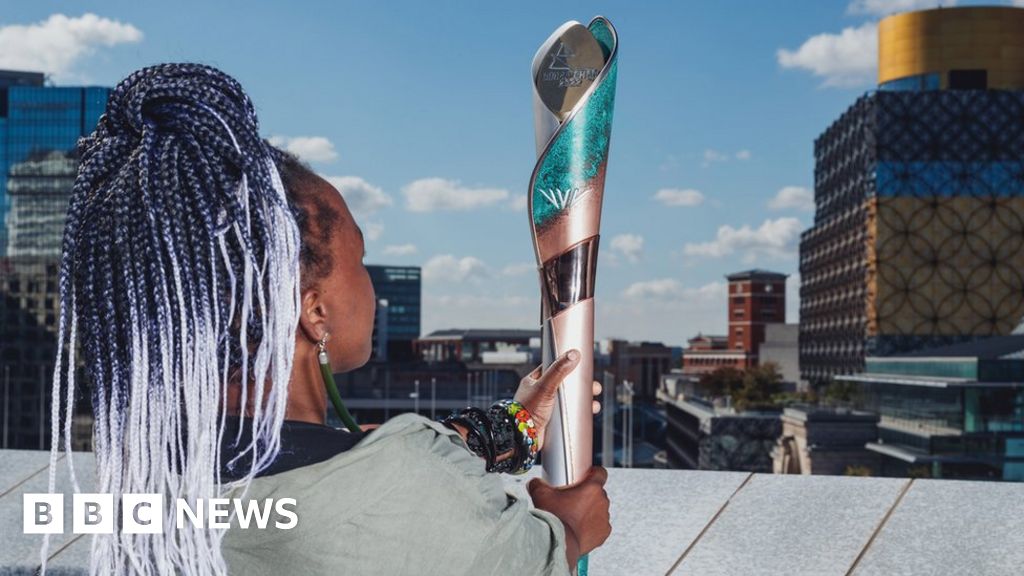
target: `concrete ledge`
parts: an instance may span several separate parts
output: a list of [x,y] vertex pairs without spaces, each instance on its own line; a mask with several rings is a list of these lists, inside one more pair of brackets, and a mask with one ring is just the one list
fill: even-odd
[[[607,487],[612,503],[613,537],[591,556],[591,576],[703,575],[932,576],[943,574],[970,574],[974,576],[1020,576],[1024,562],[1024,484],[815,476],[779,476],[730,472],[611,469]],[[38,564],[41,536],[22,535],[22,493],[47,491],[49,453],[0,450],[0,576],[33,574]],[[90,537],[67,534],[53,537],[48,574],[87,574]],[[75,453],[74,459],[84,491],[90,489],[94,463],[91,453]],[[511,493],[525,497],[524,478],[506,478]],[[58,476],[58,491],[73,493],[64,470]]]

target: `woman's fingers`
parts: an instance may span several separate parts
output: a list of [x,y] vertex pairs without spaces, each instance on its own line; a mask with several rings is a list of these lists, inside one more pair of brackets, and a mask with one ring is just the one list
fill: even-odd
[[602,393],[603,389],[602,385],[599,381],[595,380],[593,384],[593,396],[598,396]]
[[592,410],[594,415],[596,415],[600,413],[601,409],[601,403],[598,401],[594,400],[592,403]]
[[548,369],[544,371],[540,378],[544,395],[553,396],[561,383],[577,366],[580,360],[580,354],[576,349],[571,349],[554,361]]
[[542,371],[542,365],[538,365],[536,368],[523,378],[532,383],[536,381],[540,378]]

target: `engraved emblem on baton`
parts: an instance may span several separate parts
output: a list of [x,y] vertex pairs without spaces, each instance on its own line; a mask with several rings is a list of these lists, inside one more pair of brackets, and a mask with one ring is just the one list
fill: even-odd
[[[542,363],[546,368],[561,354],[575,347],[582,355],[578,366],[559,388],[556,408],[546,430],[542,464],[546,479],[555,486],[573,483],[592,466],[593,438],[592,390],[594,334],[594,292],[599,230],[616,82],[617,35],[609,20],[598,16],[586,26],[572,20],[559,27],[538,50],[532,64],[535,131],[538,158],[531,177],[528,204],[532,236],[540,274],[541,294]],[[579,574],[586,574],[586,559],[581,559]]]

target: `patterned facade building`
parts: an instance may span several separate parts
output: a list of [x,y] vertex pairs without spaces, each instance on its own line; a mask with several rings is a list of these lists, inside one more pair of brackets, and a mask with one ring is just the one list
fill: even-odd
[[988,336],[1009,334],[1024,317],[1024,92],[980,90],[936,91],[880,91],[864,96],[816,141],[816,213],[814,226],[803,234],[801,244],[801,370],[806,379],[820,381],[832,375],[862,371],[866,355],[881,356]]
[[860,98],[815,141],[815,223],[801,237],[800,369],[804,378],[814,383],[826,383],[833,375],[862,372],[866,356],[881,356],[1012,332],[1024,315],[1024,79],[1018,52],[1002,48],[1024,41],[1024,9],[972,7],[914,12],[884,18],[879,27],[879,89]]
[[816,214],[814,226],[803,234],[801,245],[801,369],[806,379],[820,380],[834,374],[862,371],[866,355],[879,356],[1011,332],[1024,315],[1024,92],[1010,91],[880,91],[863,97],[816,142]]

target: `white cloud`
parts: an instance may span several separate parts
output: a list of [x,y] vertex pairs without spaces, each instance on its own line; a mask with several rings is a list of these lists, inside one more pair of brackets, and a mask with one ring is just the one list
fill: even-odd
[[112,47],[120,44],[140,42],[144,34],[131,24],[87,13],[77,17],[69,17],[63,14],[52,14],[45,20],[27,25],[12,24],[0,27],[0,68],[41,71],[50,74],[59,79],[70,75],[73,67],[79,60],[94,53],[97,47]]
[[847,27],[838,34],[824,33],[813,36],[805,41],[799,48],[794,51],[779,49],[776,54],[779,65],[786,69],[793,68],[806,70],[823,79],[823,85],[833,87],[853,87],[871,83],[875,75],[877,58],[877,23],[868,22],[856,27]]
[[351,211],[360,214],[368,214],[393,204],[393,199],[380,188],[373,185],[361,178],[353,176],[322,176],[341,193]]
[[507,209],[514,211],[523,212],[527,210],[528,204],[527,197],[524,193],[519,195],[516,195],[510,198],[506,205]]
[[728,155],[713,149],[706,149],[703,154],[702,166],[707,167],[714,163],[724,162],[728,160]]
[[681,283],[673,279],[658,279],[654,280],[636,282],[627,287],[623,292],[623,296],[630,298],[661,298],[678,296],[682,294],[683,290]]
[[418,212],[427,212],[445,210],[465,211],[493,205],[508,200],[510,194],[506,189],[492,188],[471,188],[463,187],[458,181],[439,178],[425,178],[414,181],[407,185],[402,190],[406,200],[406,208],[411,211]]
[[618,268],[621,263],[621,259],[619,255],[609,250],[599,250],[598,259],[599,269],[612,268]]
[[480,259],[470,256],[458,258],[450,254],[436,255],[423,265],[422,272],[423,279],[427,281],[444,281],[460,283],[468,280],[473,281],[478,281],[489,276],[486,265]]
[[506,266],[500,271],[503,276],[520,276],[537,270],[537,266],[532,263],[518,263],[514,264],[510,264]]
[[691,303],[702,303],[720,300],[724,301],[727,290],[726,284],[719,282],[712,282],[696,288],[686,288],[678,280],[668,278],[636,282],[627,287],[623,292],[623,296],[630,299],[664,299],[676,300]]
[[371,241],[375,241],[379,239],[383,233],[384,229],[384,224],[377,222],[366,222],[361,228],[367,240]]
[[805,187],[793,186],[786,186],[779,190],[775,196],[768,203],[769,208],[776,210],[794,209],[802,211],[813,211],[815,207],[813,191]]
[[422,316],[422,326],[423,334],[428,334],[435,330],[457,328],[495,328],[534,329],[539,331],[538,318],[539,298],[512,294],[485,295],[478,293],[454,293],[434,294],[429,285],[424,285]]
[[304,161],[325,163],[332,162],[337,159],[338,155],[332,142],[324,136],[301,136],[291,137],[276,135],[267,139],[275,147],[281,148],[297,156]]
[[662,278],[633,283],[619,295],[599,298],[596,308],[595,328],[600,338],[614,337],[635,340],[660,341],[668,345],[685,345],[686,340],[699,332],[710,333],[725,333],[727,320],[727,287],[724,281],[715,281],[699,286],[689,287],[672,278]]
[[775,257],[788,257],[794,255],[801,227],[801,222],[797,218],[787,217],[774,220],[766,220],[759,228],[754,229],[746,225],[740,228],[724,225],[719,227],[715,240],[703,243],[687,243],[684,247],[684,253],[689,256],[718,258],[736,253],[743,253],[745,261],[752,262],[759,254]]
[[877,16],[885,16],[896,13],[932,8],[939,6],[953,6],[957,5],[957,0],[852,0],[847,7],[848,14],[865,14]]
[[701,165],[706,168],[714,164],[727,162],[732,159],[740,161],[745,161],[751,159],[751,152],[746,149],[739,150],[731,154],[713,149],[704,149]]
[[704,200],[704,195],[696,189],[677,189],[665,188],[657,191],[653,198],[654,200],[658,201],[667,206],[684,206],[688,207],[702,204]]
[[638,261],[643,249],[644,239],[641,235],[627,233],[614,236],[611,240],[611,248],[621,253],[625,258],[631,262]]
[[414,244],[408,243],[407,244],[391,245],[386,246],[383,250],[383,255],[394,256],[401,256],[414,254],[417,252],[417,248]]
[[659,166],[659,171],[668,171],[677,169],[680,165],[680,158],[674,154],[668,154],[663,162]]

